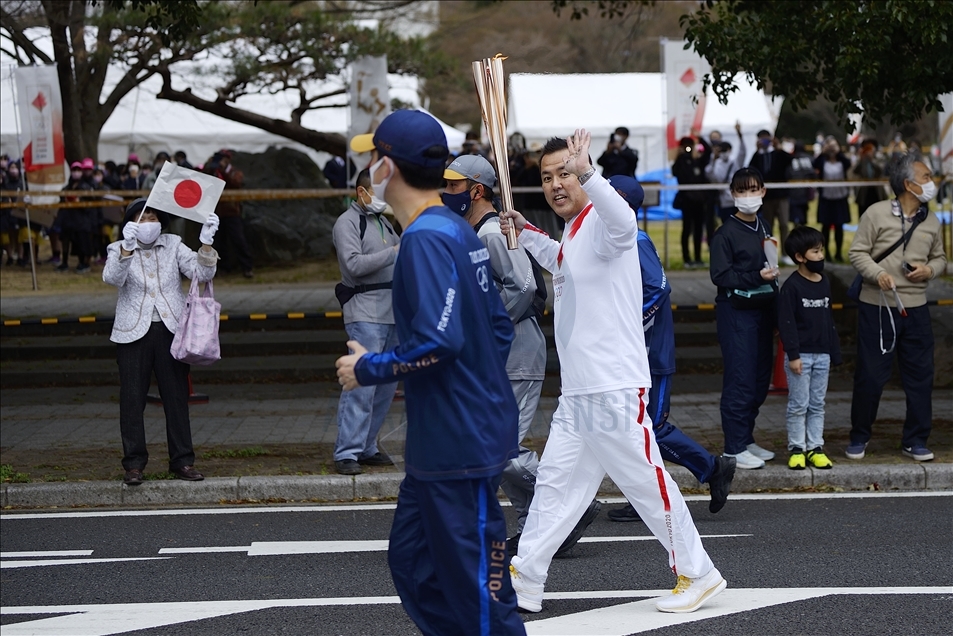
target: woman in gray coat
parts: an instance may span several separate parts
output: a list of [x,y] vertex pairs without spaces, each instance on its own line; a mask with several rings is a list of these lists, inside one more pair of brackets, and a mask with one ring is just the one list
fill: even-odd
[[173,358],[170,351],[179,318],[186,304],[180,276],[209,282],[216,274],[218,254],[211,246],[219,218],[213,213],[202,227],[200,239],[203,244],[198,253],[186,246],[178,235],[161,233],[170,220],[167,213],[146,207],[146,199],[142,198],[131,203],[127,209],[121,230],[123,239],[108,245],[103,281],[120,289],[111,338],[117,345],[117,358],[120,375],[120,425],[123,447],[124,482],[130,486],[141,484],[148,457],[143,417],[151,376],[154,371],[165,411],[170,471],[180,479],[196,482],[205,478],[195,468],[188,407],[188,384],[189,366]]

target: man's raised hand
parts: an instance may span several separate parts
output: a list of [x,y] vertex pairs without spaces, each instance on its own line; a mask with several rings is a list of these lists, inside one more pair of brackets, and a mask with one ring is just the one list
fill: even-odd
[[589,152],[591,141],[591,134],[584,129],[577,129],[574,134],[567,138],[569,155],[564,166],[567,171],[577,176],[581,176],[589,170],[591,166],[589,162]]

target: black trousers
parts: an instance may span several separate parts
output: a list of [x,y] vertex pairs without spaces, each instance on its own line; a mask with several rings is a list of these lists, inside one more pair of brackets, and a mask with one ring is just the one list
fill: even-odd
[[214,247],[222,256],[224,266],[230,270],[234,265],[236,258],[243,273],[253,270],[253,261],[251,252],[245,237],[243,221],[240,216],[223,217],[220,220],[220,226],[215,238]]
[[[902,446],[907,447],[926,444],[932,428],[932,388],[934,376],[934,339],[929,311],[926,305],[907,309],[907,317],[901,317],[897,310],[860,302],[858,306],[857,357],[851,409],[851,428],[850,439],[852,443],[866,443],[870,440],[884,386],[891,376],[894,351],[897,355],[901,380],[906,397],[906,416],[902,436]],[[884,354],[881,348],[881,335],[885,349],[896,339],[896,346],[893,352]],[[887,311],[892,312],[896,328],[896,334],[891,328]]]
[[[681,244],[684,263],[702,262],[702,238],[705,227],[705,204],[692,202],[683,204],[682,213],[682,223]],[[694,250],[694,258],[691,258],[689,250],[689,240],[690,236]]]
[[747,445],[755,443],[753,432],[759,411],[767,396],[771,378],[773,354],[773,333],[776,323],[774,307],[764,310],[741,310],[733,308],[728,300],[718,300],[716,304],[717,332],[724,364],[722,393],[720,403],[720,410],[725,441],[724,453],[737,454],[746,450]]
[[92,253],[90,232],[85,230],[76,230],[69,229],[61,231],[61,238],[63,250],[62,264],[67,265],[71,247],[73,253],[78,259],[78,266],[85,266],[89,264],[89,259]]
[[142,338],[134,342],[117,346],[117,359],[120,375],[120,427],[124,454],[122,463],[125,470],[144,469],[148,461],[148,455],[143,416],[152,375],[154,370],[166,417],[166,426],[170,470],[194,464],[195,458],[192,442],[188,404],[189,391],[188,387],[189,365],[174,359],[170,352],[173,335],[161,321],[152,323],[150,329]]

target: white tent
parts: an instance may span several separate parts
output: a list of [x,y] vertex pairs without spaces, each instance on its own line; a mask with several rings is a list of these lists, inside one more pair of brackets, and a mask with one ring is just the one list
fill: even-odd
[[[218,149],[225,147],[252,153],[262,152],[270,146],[295,148],[308,154],[317,163],[323,166],[329,156],[277,135],[198,110],[187,105],[156,98],[161,86],[161,79],[154,76],[125,96],[102,129],[97,159],[101,161],[111,159],[119,163],[124,162],[130,152],[136,153],[141,161],[151,161],[158,151],[174,152],[182,149],[193,164],[201,164]],[[9,77],[13,71],[13,66],[4,66],[0,83],[0,148],[12,156],[18,155],[16,107]],[[314,130],[347,135],[348,118],[347,95],[337,97],[340,106],[309,111],[302,119],[303,125]],[[290,95],[273,95],[264,93],[240,98],[236,106],[262,115],[287,120],[296,103]],[[420,108],[417,77],[389,75],[390,97]],[[464,133],[441,122],[451,148],[459,150],[464,140]],[[175,80],[175,87],[181,89],[182,80]],[[207,98],[206,91],[194,91]]]
[[[508,107],[508,133],[521,132],[529,143],[543,143],[552,136],[565,136],[577,128],[587,128],[593,135],[591,150],[594,161],[603,152],[613,131],[622,125],[631,131],[627,144],[639,152],[638,174],[669,167],[663,123],[664,75],[660,73],[623,73],[619,74],[511,74],[509,78]],[[749,157],[754,152],[757,130],[764,129],[774,132],[777,121],[764,94],[741,79],[738,83],[740,90],[732,95],[728,105],[722,105],[712,96],[707,101],[702,133],[706,138],[712,130],[720,130],[724,138],[737,148],[737,139],[733,129],[736,121],[740,121]],[[773,105],[779,113],[778,99]]]

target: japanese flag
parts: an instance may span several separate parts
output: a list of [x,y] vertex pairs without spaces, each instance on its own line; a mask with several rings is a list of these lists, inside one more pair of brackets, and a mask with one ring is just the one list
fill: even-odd
[[146,206],[204,224],[210,213],[213,213],[225,186],[224,180],[193,170],[183,168],[167,160],[163,166],[147,200]]

